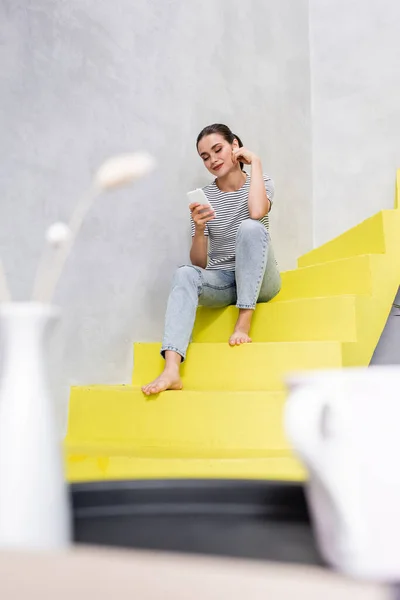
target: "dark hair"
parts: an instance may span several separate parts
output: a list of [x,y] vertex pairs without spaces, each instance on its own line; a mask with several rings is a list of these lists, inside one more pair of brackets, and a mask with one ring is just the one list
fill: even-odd
[[[228,143],[232,144],[235,139],[238,141],[239,147],[243,147],[243,144],[239,137],[232,132],[229,127],[223,124],[216,123],[205,127],[199,134],[197,138],[196,144],[196,148],[198,148],[198,145],[201,139],[206,136],[215,133],[220,134]],[[243,171],[244,163],[240,162],[240,167]]]

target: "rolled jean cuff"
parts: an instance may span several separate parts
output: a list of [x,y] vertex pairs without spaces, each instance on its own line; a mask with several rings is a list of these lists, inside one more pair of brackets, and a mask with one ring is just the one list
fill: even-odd
[[256,304],[250,305],[245,304],[241,304],[237,303],[236,306],[237,308],[242,309],[250,309],[255,310]]
[[180,355],[182,358],[182,363],[185,359],[186,353],[173,346],[163,346],[161,349],[160,353],[163,358],[165,359],[165,352],[168,351],[173,351]]

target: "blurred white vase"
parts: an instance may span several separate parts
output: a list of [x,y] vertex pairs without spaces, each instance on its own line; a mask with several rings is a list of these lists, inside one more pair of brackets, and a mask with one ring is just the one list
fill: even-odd
[[0,387],[0,548],[51,550],[68,546],[70,542],[70,525],[68,493],[65,481],[60,436],[55,423],[53,399],[50,394],[47,376],[47,354],[51,332],[59,317],[59,311],[53,306],[31,302],[3,304],[0,309],[2,340],[3,366]]
[[308,470],[309,476],[306,491],[317,540],[323,556],[330,565],[352,576],[382,581],[400,581],[400,470],[399,466],[400,448],[400,368],[393,366],[325,371],[294,375],[288,378],[290,392],[285,411],[285,429],[289,440]]

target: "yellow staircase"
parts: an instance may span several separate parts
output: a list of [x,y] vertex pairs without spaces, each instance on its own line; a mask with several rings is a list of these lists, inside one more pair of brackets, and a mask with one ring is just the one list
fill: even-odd
[[[219,309],[199,308],[191,346],[182,369],[184,391],[162,393],[155,397],[145,397],[139,387],[157,376],[163,365],[158,344],[135,344],[133,386],[100,386],[74,387],[71,392],[68,434],[66,440],[67,475],[70,481],[160,477],[243,477],[299,480],[306,477],[302,467],[293,456],[283,433],[282,412],[285,399],[284,374],[292,371],[368,364],[378,341],[400,282],[400,209],[382,211],[329,242],[301,257],[297,269],[282,273],[282,291],[272,302],[257,306],[252,329],[252,344],[231,348],[226,344],[238,314],[235,306]],[[400,181],[397,176],[396,209]]]

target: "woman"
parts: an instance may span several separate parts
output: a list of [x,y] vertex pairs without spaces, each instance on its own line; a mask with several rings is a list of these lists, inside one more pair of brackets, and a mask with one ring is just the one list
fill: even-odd
[[[279,292],[281,284],[280,275],[274,258],[268,229],[268,214],[271,208],[274,191],[273,181],[263,173],[260,158],[244,147],[241,141],[226,125],[214,124],[203,129],[197,139],[197,150],[207,169],[216,179],[203,189],[212,207],[208,208],[196,203],[190,204],[192,235],[192,244],[190,254],[191,265],[179,267],[175,274],[167,306],[164,335],[161,352],[165,360],[165,368],[159,377],[141,388],[146,395],[155,394],[165,390],[182,390],[182,382],[180,378],[180,364],[184,360],[193,329],[197,305],[219,307],[234,304],[239,308],[238,320],[228,343],[233,346],[251,342],[249,333],[256,302],[268,302]],[[251,175],[243,171],[243,164],[251,165]]]

